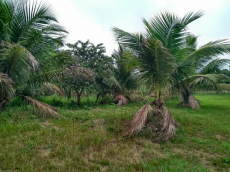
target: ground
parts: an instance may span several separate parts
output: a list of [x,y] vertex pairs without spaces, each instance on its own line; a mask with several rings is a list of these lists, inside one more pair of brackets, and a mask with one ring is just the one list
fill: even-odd
[[161,172],[171,171],[180,172],[226,171],[230,171],[230,94],[196,94],[195,97],[200,101],[201,109],[195,110],[178,106],[179,98],[169,98],[165,101],[168,107],[179,126],[177,137],[168,142],[160,143],[153,143],[149,137],[143,132],[131,138],[126,138],[123,135],[128,126],[132,116],[144,104],[129,104],[122,107],[118,107],[114,104],[99,106],[95,106],[85,105],[80,108],[73,108],[63,105],[60,100],[43,98],[47,103],[59,105],[59,112],[67,118],[60,119],[43,119],[35,116],[30,106],[19,106],[13,105],[0,114],[0,171],[108,171],[157,171]]

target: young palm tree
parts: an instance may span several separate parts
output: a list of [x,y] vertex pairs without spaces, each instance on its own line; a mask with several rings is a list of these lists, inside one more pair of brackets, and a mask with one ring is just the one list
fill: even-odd
[[[131,135],[132,133],[140,131],[143,126],[148,122],[148,116],[153,116],[153,115],[157,118],[157,122],[154,127],[151,127],[153,131],[154,139],[156,141],[163,141],[167,140],[171,138],[175,135],[176,131],[176,124],[169,111],[165,105],[162,96],[162,90],[169,85],[172,78],[171,75],[174,71],[176,67],[175,59],[173,55],[180,46],[184,44],[185,38],[187,33],[186,30],[188,24],[202,16],[202,13],[190,13],[181,18],[178,17],[173,14],[167,12],[156,16],[149,21],[143,19],[146,28],[144,33],[129,33],[117,28],[113,29],[117,38],[118,42],[124,47],[131,52],[133,57],[137,62],[134,69],[134,74],[141,80],[148,85],[150,85],[156,94],[156,98],[154,102],[146,105],[136,113],[132,121],[129,129],[126,134]],[[153,111],[151,107],[152,103],[155,106]],[[158,128],[155,131],[154,128]]]
[[176,59],[177,67],[172,76],[174,78],[173,83],[173,87],[178,89],[181,94],[182,99],[182,103],[184,106],[188,106],[194,109],[199,109],[199,103],[192,94],[191,88],[204,83],[208,83],[212,85],[217,89],[217,84],[221,77],[228,77],[220,74],[219,73],[220,68],[229,63],[229,59],[218,59],[217,57],[224,54],[230,53],[230,42],[227,40],[219,40],[212,42],[207,43],[199,48],[197,48],[197,37],[188,34],[185,44],[179,49],[177,51],[174,55]]
[[127,65],[129,65],[129,62],[127,58],[126,57],[128,52],[120,45],[118,51],[115,50],[112,55],[113,58],[115,63],[114,76],[111,76],[110,78],[113,84],[115,97],[114,101],[119,103],[116,105],[120,106],[124,104],[128,103],[129,100],[132,100],[133,94],[132,94],[134,89],[137,88],[138,84],[137,80],[132,77],[132,72],[128,69]]

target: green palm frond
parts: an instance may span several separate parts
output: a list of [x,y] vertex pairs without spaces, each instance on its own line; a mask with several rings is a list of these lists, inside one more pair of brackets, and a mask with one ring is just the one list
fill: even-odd
[[146,35],[151,38],[154,39],[160,40],[164,46],[170,50],[170,52],[174,54],[175,50],[176,50],[181,46],[184,44],[186,36],[187,36],[187,25],[199,18],[204,14],[200,11],[199,11],[195,13],[192,12],[187,14],[182,18],[179,17],[172,13],[167,12],[163,13],[161,13],[153,18],[148,22],[147,20],[143,19],[146,29]]
[[38,67],[39,64],[35,57],[24,47],[18,44],[12,44],[8,42],[4,42],[3,41],[2,46],[4,46],[1,53],[0,54],[0,65],[2,72],[6,73],[12,78],[16,85],[20,83],[22,83],[28,80],[31,75],[31,73],[35,71]]
[[215,73],[220,73],[221,68],[225,66],[230,64],[230,59],[216,59],[212,61],[205,65],[201,70],[201,71],[198,72],[202,74]]
[[65,94],[63,90],[57,85],[52,83],[46,82],[43,84],[46,90],[52,93],[57,93],[62,96],[65,96]]
[[[43,30],[48,27],[51,23],[57,23],[57,21],[49,6],[46,4],[36,1],[23,0],[19,0],[17,1],[4,1],[4,5],[2,6],[2,10],[5,11],[6,16],[4,21],[3,21],[5,25],[3,26],[8,27],[4,30],[8,30],[9,37],[12,42],[21,44],[25,46],[26,45],[22,43],[27,40],[28,34],[29,34],[34,30],[39,30],[37,31]],[[57,31],[60,33],[64,31],[65,32],[64,30],[57,30],[53,29],[54,32],[47,32],[46,35],[48,37],[53,37],[53,34]]]
[[192,75],[188,77],[183,79],[179,84],[182,84],[188,88],[190,88],[200,85],[204,84],[208,85],[212,85],[216,90],[218,82],[220,79],[226,78],[224,79],[228,78],[229,80],[229,77],[225,75],[221,74],[209,74],[201,75],[203,74],[199,74],[197,75]]
[[216,57],[226,54],[230,53],[230,41],[226,39],[222,39],[224,40],[219,40],[211,42],[208,43],[202,46],[192,53],[187,57],[187,60],[192,64],[198,69],[202,68],[202,64],[206,63],[207,62]]

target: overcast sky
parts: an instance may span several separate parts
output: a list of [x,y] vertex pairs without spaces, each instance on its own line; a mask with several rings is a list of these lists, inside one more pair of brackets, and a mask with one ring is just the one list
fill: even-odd
[[199,37],[198,40],[200,46],[210,41],[226,38],[230,38],[230,0],[43,0],[44,2],[48,2],[52,7],[56,14],[60,24],[64,26],[69,33],[66,43],[68,42],[73,43],[79,40],[86,41],[88,38],[93,44],[103,43],[107,50],[106,54],[110,55],[117,46],[115,39],[111,30],[112,27],[117,27],[129,32],[134,32],[143,31],[143,27],[142,18],[149,19],[158,13],[166,11],[172,12],[180,16],[184,15],[188,12],[201,10],[205,11],[205,15],[190,25],[190,31]]

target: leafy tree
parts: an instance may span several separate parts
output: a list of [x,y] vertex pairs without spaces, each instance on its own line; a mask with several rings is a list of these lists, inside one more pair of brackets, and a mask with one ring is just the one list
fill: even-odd
[[[76,96],[77,100],[77,105],[80,105],[81,96],[83,92],[84,91],[88,88],[91,87],[89,86],[95,82],[94,78],[94,74],[90,69],[84,68],[80,68],[82,69],[77,69],[78,71],[82,70],[81,71],[86,74],[84,75],[81,74],[83,73],[79,73],[79,75],[73,75],[68,71],[64,72],[64,81],[62,85],[62,86],[67,94],[69,99],[72,95]],[[72,68],[74,68],[73,66]]]
[[69,48],[68,52],[69,51],[73,56],[76,61],[77,64],[81,67],[89,69],[94,73],[95,78],[95,83],[92,88],[92,85],[94,82],[86,82],[83,80],[79,81],[81,80],[75,82],[75,85],[78,85],[78,89],[79,89],[78,93],[82,92],[85,89],[90,88],[91,92],[93,90],[98,92],[97,97],[97,101],[100,95],[103,96],[107,93],[111,91],[111,84],[110,77],[112,74],[113,67],[113,63],[112,58],[105,55],[104,56],[105,51],[105,47],[101,44],[96,45],[96,46],[92,43],[88,41],[84,42],[80,41],[78,41],[74,44],[66,44]]

